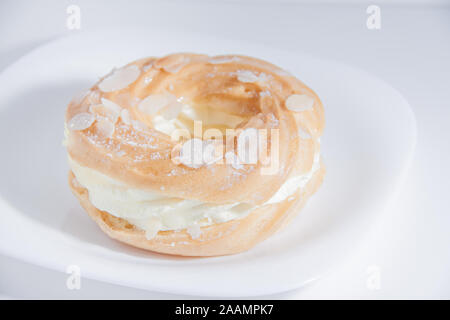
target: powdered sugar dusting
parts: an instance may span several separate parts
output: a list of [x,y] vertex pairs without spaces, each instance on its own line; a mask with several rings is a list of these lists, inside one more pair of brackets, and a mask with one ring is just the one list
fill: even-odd
[[111,92],[123,89],[127,87],[131,84],[136,81],[139,76],[141,72],[139,68],[135,65],[132,65],[113,71],[113,73],[101,81],[98,86],[101,91],[106,92]]

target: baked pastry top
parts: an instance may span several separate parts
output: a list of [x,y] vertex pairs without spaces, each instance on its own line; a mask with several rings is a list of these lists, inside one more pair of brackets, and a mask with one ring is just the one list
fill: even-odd
[[[71,168],[70,186],[88,212],[110,236],[133,245],[160,252],[188,255],[212,255],[233,253],[244,250],[266,237],[280,227],[289,215],[289,208],[302,204],[320,183],[324,170],[320,160],[320,139],[324,126],[324,113],[321,101],[313,91],[291,74],[267,62],[249,57],[232,55],[211,57],[204,55],[181,53],[158,58],[151,57],[135,61],[103,77],[92,88],[69,104],[66,114],[66,143]],[[246,226],[247,236],[223,235],[213,241],[205,237],[209,230],[217,235],[218,230],[236,222]],[[251,137],[257,139],[257,160],[241,157],[240,151],[248,151]],[[263,231],[255,216],[264,217],[272,226],[271,231]],[[182,246],[176,238],[184,238]]]

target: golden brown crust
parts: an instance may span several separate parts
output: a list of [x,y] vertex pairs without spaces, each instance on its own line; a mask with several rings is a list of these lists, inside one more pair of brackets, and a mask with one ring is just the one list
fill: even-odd
[[[246,203],[254,205],[255,209],[243,218],[202,227],[200,236],[194,239],[186,230],[168,231],[159,231],[153,239],[147,240],[144,231],[122,219],[95,208],[89,200],[88,190],[76,183],[72,171],[69,175],[69,184],[73,192],[91,217],[110,237],[133,246],[157,252],[185,256],[214,256],[231,254],[244,251],[267,238],[291,220],[321,184],[325,171],[322,164],[305,186],[281,202],[265,205],[289,178],[305,175],[312,171],[315,158],[320,152],[320,139],[324,126],[324,110],[319,97],[303,83],[283,70],[265,61],[245,56],[211,56],[182,53],[158,58],[151,57],[132,62],[119,70],[131,70],[127,76],[135,79],[122,89],[106,90],[104,84],[110,75],[104,77],[88,91],[85,96],[70,103],[66,113],[66,124],[81,113],[92,117],[92,107],[105,105],[104,99],[118,105],[121,115],[112,121],[106,116],[97,114],[91,125],[82,129],[68,131],[67,150],[71,159],[79,165],[93,169],[125,184],[130,187],[158,193],[162,196],[197,200],[210,204]],[[213,163],[196,169],[173,161],[171,155],[178,142],[166,134],[154,128],[154,115],[142,111],[138,104],[151,95],[167,94],[168,92],[187,104],[201,108],[223,112],[243,120],[236,128],[243,129],[252,128],[269,130],[268,153],[274,148],[278,151],[279,167],[271,174],[260,174],[264,166],[260,161],[256,164],[243,164],[240,170],[226,163]],[[307,96],[307,108],[294,111],[286,105],[289,97]],[[132,120],[145,125],[138,127],[122,116],[124,110],[130,115]],[[275,144],[270,133],[275,128],[279,134],[279,145]],[[110,135],[104,136],[105,122],[114,128]]]
[[174,255],[189,256],[214,256],[227,255],[245,251],[267,238],[287,224],[296,216],[312,194],[318,189],[322,182],[326,170],[322,163],[321,168],[316,172],[306,186],[284,201],[271,205],[267,205],[254,210],[247,216],[238,220],[234,220],[201,228],[201,233],[198,239],[192,239],[191,235],[185,230],[175,231],[160,231],[152,240],[147,240],[144,232],[130,224],[125,220],[111,215],[94,207],[89,200],[88,191],[76,183],[72,172],[69,172],[69,185],[73,193],[90,216],[108,236],[124,243],[140,248],[156,252]]
[[[120,119],[111,138],[102,138],[95,123],[89,129],[69,132],[67,149],[71,158],[81,165],[94,169],[133,187],[159,192],[162,185],[167,196],[220,204],[234,202],[261,204],[271,198],[287,178],[310,172],[314,156],[319,150],[318,138],[322,133],[324,122],[322,103],[316,94],[299,80],[274,65],[258,59],[241,56],[208,57],[204,55],[184,54],[175,54],[160,58],[145,58],[129,64],[128,66],[137,66],[141,72],[137,80],[126,88],[112,92],[101,92],[98,82],[83,99],[70,103],[66,115],[66,122],[79,112],[87,112],[90,106],[105,98],[118,104],[129,111],[132,117],[148,125],[149,129],[144,132],[134,130],[132,126],[124,125]],[[260,175],[261,163],[254,165],[244,165],[244,174],[230,183],[232,168],[223,164],[194,168],[175,164],[169,156],[176,143],[169,136],[152,128],[150,119],[136,108],[136,103],[149,95],[168,91],[194,105],[203,105],[232,114],[244,116],[249,120],[240,127],[253,127],[259,118],[259,129],[279,129],[279,157],[280,169],[274,174]],[[314,106],[310,111],[294,112],[286,108],[285,101],[291,94],[306,94],[314,100]],[[243,70],[265,77],[263,81],[253,82],[242,82],[237,75]],[[167,72],[183,60],[189,61],[176,72]],[[310,135],[312,139],[304,139],[297,134],[300,128]],[[213,63],[218,60],[229,58],[229,63]],[[134,143],[123,143],[128,139]],[[145,81],[151,77],[151,83]],[[268,153],[271,147],[269,140]]]

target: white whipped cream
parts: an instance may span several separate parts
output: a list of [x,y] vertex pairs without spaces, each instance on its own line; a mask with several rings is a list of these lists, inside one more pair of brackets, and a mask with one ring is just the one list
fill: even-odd
[[[88,190],[90,202],[98,209],[109,213],[117,217],[122,218],[139,228],[145,231],[148,238],[152,238],[158,231],[171,230],[180,230],[195,226],[204,226],[243,218],[257,207],[243,203],[237,203],[222,205],[214,205],[195,200],[188,200],[176,198],[171,198],[159,193],[133,188],[122,182],[111,178],[93,169],[80,165],[69,157],[69,164],[79,184]],[[303,188],[320,166],[320,157],[317,153],[312,170],[304,175],[288,179],[273,196],[263,205],[276,203],[284,200],[301,188]]]
[[244,118],[221,111],[205,107],[193,107],[187,104],[184,104],[176,119],[167,119],[161,115],[154,116],[152,120],[153,124],[153,128],[168,135],[172,134],[175,129],[186,129],[192,134],[194,130],[193,125],[194,121],[202,121],[203,130],[211,127],[216,128],[235,128]]
[[295,193],[299,188],[304,188],[309,181],[312,177],[315,172],[320,168],[320,153],[316,153],[314,156],[314,160],[312,168],[309,172],[303,175],[297,176],[287,179],[283,185],[279,189],[265,204],[271,204],[283,201],[291,195]]

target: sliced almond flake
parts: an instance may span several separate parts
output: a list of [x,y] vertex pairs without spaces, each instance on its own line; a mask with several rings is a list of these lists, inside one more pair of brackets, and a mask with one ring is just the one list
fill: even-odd
[[93,114],[97,114],[101,111],[99,110],[104,106],[101,104],[92,104],[94,105],[90,105],[88,109],[89,113]]
[[138,131],[146,131],[148,128],[145,123],[142,122],[138,120],[131,120],[131,123],[134,129]]
[[249,70],[238,70],[236,73],[239,81],[246,83],[261,82],[266,82],[268,81],[273,77],[265,73],[261,73],[258,75],[253,72]]
[[120,115],[121,118],[123,122],[127,125],[131,125],[131,117],[129,111],[126,109],[122,109]]
[[119,114],[120,113],[122,109],[119,105],[112,101],[104,98],[101,98],[102,104],[106,107],[112,111],[113,111]]
[[93,90],[90,90],[87,95],[87,102],[92,105],[93,104],[99,104],[100,102],[100,94],[97,90],[91,91]]
[[76,115],[69,120],[67,124],[67,127],[69,130],[76,131],[84,130],[88,128],[93,124],[95,120],[95,116],[90,113],[84,112]]
[[296,112],[306,111],[312,109],[314,104],[314,99],[311,97],[307,95],[303,94],[293,94],[287,98],[285,102],[285,106],[290,110]]
[[138,109],[143,112],[149,115],[153,115],[169,104],[169,103],[173,101],[174,96],[165,94],[154,94],[148,96],[144,99],[138,104]]
[[176,73],[180,70],[186,65],[190,62],[190,58],[184,56],[178,55],[180,56],[173,56],[164,58],[155,62],[154,66],[162,69],[165,71],[172,73]]
[[163,67],[163,71],[164,70],[171,73],[176,73],[182,69],[189,61],[188,61],[175,65],[167,66]]
[[96,127],[98,131],[98,133],[101,138],[111,138],[114,132],[115,126],[114,128],[114,124],[109,120],[110,119],[105,118],[97,120]]
[[103,104],[95,104],[97,105],[92,105],[89,107],[89,111],[104,118],[108,118],[112,123],[116,123],[119,117],[120,113],[115,111],[110,108],[109,108]]
[[187,231],[189,235],[190,235],[192,239],[196,239],[200,237],[202,233],[200,226],[197,224],[193,224],[189,226],[188,225]]
[[111,75],[108,76],[100,82],[98,86],[101,91],[106,92],[110,92],[117,91],[123,89],[127,87],[131,84],[136,81],[139,76],[141,72],[139,68],[135,65],[131,65],[114,71]]
[[237,79],[242,82],[247,83],[251,83],[256,82],[260,79],[259,78],[256,74],[251,71],[247,70],[238,70],[237,73]]

